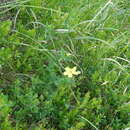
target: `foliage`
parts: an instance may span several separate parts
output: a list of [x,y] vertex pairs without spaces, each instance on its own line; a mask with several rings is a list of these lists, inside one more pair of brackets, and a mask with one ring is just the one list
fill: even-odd
[[[94,1],[82,0],[78,1],[72,0],[55,0],[51,1],[45,0],[17,0],[17,2],[10,2],[7,7],[12,16],[11,20],[2,20],[0,26],[0,129],[5,130],[23,130],[30,129],[38,130],[43,129],[60,130],[99,130],[121,130],[130,127],[130,56],[129,24],[130,20],[129,15],[129,3],[127,0],[119,1],[121,0],[111,1],[102,0]],[[77,72],[82,72],[74,75],[67,77],[64,73],[66,67],[73,68],[77,67]],[[1,4],[0,7],[5,10],[5,6]]]

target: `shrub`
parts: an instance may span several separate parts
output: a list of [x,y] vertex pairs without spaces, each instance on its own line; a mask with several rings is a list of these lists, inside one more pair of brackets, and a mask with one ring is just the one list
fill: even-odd
[[[4,130],[23,129],[32,129],[37,130],[41,129],[62,130],[85,130],[89,129],[114,130],[121,130],[130,127],[130,120],[129,116],[130,112],[130,105],[129,101],[130,97],[129,93],[130,91],[129,86],[130,82],[129,73],[129,52],[130,48],[129,43],[129,30],[128,26],[129,21],[128,14],[129,9],[127,1],[107,1],[103,0],[97,1],[92,0],[91,2],[84,0],[79,1],[69,0],[64,1],[60,0],[46,1],[48,0],[32,0],[26,1],[21,0],[12,3],[8,3],[8,7],[12,16],[12,20],[2,21],[0,25],[0,107],[0,129]],[[2,4],[0,7],[5,8]]]

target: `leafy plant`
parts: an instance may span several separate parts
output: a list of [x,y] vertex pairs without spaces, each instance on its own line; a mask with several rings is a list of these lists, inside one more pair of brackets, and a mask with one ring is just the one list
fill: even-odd
[[[95,130],[121,130],[130,127],[130,120],[129,116],[130,112],[129,106],[130,96],[130,87],[129,89],[130,80],[129,76],[130,70],[130,63],[129,58],[130,54],[129,37],[129,2],[126,0],[121,1],[119,0],[108,1],[102,0],[98,1],[92,0],[91,1],[85,0],[76,1],[72,0],[55,0],[51,1],[45,0],[18,0],[15,2],[10,2],[5,5],[0,4],[0,8],[11,14],[12,18],[9,20],[2,20],[0,26],[0,107],[0,129],[5,130],[22,130],[31,129],[37,130],[41,129],[62,130]],[[4,10],[6,6],[9,10]],[[5,15],[3,10],[3,15]]]

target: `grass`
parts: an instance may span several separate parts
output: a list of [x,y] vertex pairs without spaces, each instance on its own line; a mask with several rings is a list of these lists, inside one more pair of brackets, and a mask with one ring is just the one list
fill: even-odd
[[[130,54],[130,13],[130,2],[127,0],[90,0],[82,0],[78,1],[72,0],[55,0],[51,1],[45,0],[18,0],[10,2],[6,4],[0,3],[0,16],[2,20],[0,26],[0,129],[5,130],[10,130],[19,129],[24,130],[28,129],[35,130],[45,129],[58,130],[123,130],[130,127]],[[11,14],[6,18],[5,19],[6,14]],[[70,69],[65,73],[67,67]],[[75,67],[77,69],[71,69]]]

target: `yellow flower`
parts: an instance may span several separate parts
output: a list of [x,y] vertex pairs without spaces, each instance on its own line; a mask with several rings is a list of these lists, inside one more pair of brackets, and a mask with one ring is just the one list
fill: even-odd
[[77,68],[75,67],[71,68],[67,67],[65,68],[65,72],[63,73],[64,75],[70,77],[68,78],[72,78],[74,75],[78,75],[82,72],[79,71],[76,71]]

